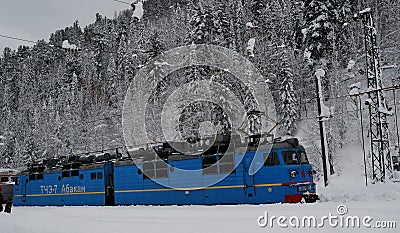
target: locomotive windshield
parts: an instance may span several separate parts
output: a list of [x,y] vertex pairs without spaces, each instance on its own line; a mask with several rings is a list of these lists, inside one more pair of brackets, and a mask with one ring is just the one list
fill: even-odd
[[303,151],[301,151],[300,154],[300,160],[301,164],[309,164],[309,163],[306,153]]
[[307,164],[309,163],[308,160],[306,153],[302,151],[301,152],[291,151],[284,151],[283,153],[282,151],[282,156],[286,165],[301,164]]
[[266,157],[264,164],[264,166],[271,166],[278,165],[280,164],[279,159],[279,158],[276,152],[272,152],[268,154],[268,153],[264,154],[265,158]]

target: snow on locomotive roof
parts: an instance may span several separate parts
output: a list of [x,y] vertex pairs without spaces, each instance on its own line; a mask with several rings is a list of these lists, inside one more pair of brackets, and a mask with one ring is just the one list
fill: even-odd
[[299,142],[298,138],[290,138],[283,141],[278,141],[274,142],[273,147],[271,148],[275,149],[290,148],[303,148],[299,143]]
[[13,169],[4,169],[0,168],[0,175],[15,175],[19,172],[17,170]]

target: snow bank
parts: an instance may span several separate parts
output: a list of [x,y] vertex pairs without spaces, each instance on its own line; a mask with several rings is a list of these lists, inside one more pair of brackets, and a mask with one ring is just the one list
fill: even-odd
[[[288,218],[294,216],[301,218],[305,216],[314,216],[319,219],[332,213],[337,215],[337,203],[326,202],[317,204],[283,204],[261,205],[219,206],[168,206],[164,207],[156,206],[104,207],[16,207],[10,215],[0,213],[0,224],[2,232],[13,233],[27,232],[32,233],[87,233],[91,232],[102,233],[108,233],[112,232],[123,233],[139,232],[148,233],[160,232],[167,233],[186,233],[190,232],[213,233],[238,233],[249,232],[253,233],[278,232],[299,232],[316,233],[357,232],[361,233],[372,232],[378,232],[393,233],[399,231],[395,229],[386,229],[382,231],[372,228],[368,229],[364,228],[341,229],[328,227],[320,228],[281,228],[275,224],[273,228],[262,228],[257,225],[257,219],[267,211],[270,216],[284,216]],[[367,206],[361,202],[350,202],[346,203],[350,215],[364,216],[368,215],[375,219],[388,220],[398,220],[400,211],[396,202],[383,202],[370,201]]]
[[[348,185],[340,181],[332,180],[327,188],[322,188],[320,196],[321,198],[321,202],[339,202],[344,203],[354,201],[365,203],[372,201],[384,201],[384,202],[400,200],[400,184],[386,183],[369,184],[369,186],[365,186],[365,181],[363,184],[363,180],[359,180],[361,185],[356,184]],[[351,180],[354,178],[349,176],[347,179]]]
[[367,187],[365,183],[363,155],[362,150],[360,145],[355,143],[346,147],[341,151],[340,151],[336,161],[339,166],[336,166],[336,174],[333,176],[329,176],[329,186],[324,187],[322,180],[318,183],[318,192],[321,198],[321,202],[339,202],[343,203],[353,201],[364,203],[367,203],[371,201],[381,201],[383,202],[400,200],[400,183],[394,183],[390,181],[386,183],[381,183],[371,184],[369,180]]

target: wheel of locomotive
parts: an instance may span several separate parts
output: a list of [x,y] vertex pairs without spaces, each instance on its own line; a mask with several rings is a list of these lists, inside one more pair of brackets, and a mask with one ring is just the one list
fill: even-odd
[[3,199],[4,199],[2,194],[0,192],[0,212],[4,211],[3,210]]
[[4,210],[5,213],[11,213],[12,206],[12,202],[7,202]]

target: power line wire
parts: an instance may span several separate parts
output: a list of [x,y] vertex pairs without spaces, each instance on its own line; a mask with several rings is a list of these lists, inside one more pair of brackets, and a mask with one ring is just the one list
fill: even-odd
[[31,40],[19,38],[17,37],[9,36],[1,34],[0,33],[0,37],[3,37],[4,38],[16,40],[26,42],[37,44],[37,42]]
[[[130,3],[123,1],[117,0],[113,0],[113,1],[125,4],[129,5],[134,4],[136,3]],[[137,0],[136,2],[138,2]]]
[[[340,116],[346,114],[346,113],[359,112],[360,110],[361,109],[357,109],[355,110],[348,110],[337,113],[334,113],[332,117]],[[309,120],[316,119],[319,117],[317,116],[313,116],[315,117],[300,118],[297,120]],[[386,105],[389,107],[400,106],[400,102],[399,103],[391,104]],[[368,110],[368,108],[361,108],[362,111]]]
[[[1,34],[0,33],[0,37],[21,41],[28,42],[33,44],[37,44],[38,42],[33,41],[29,40],[16,37],[9,36]],[[70,48],[65,48],[61,46],[58,45],[48,44],[50,47],[55,48],[59,48],[63,49],[67,52],[79,52],[82,50],[79,48],[74,49]]]
[[368,94],[372,92],[383,91],[388,91],[393,90],[400,89],[400,84],[396,84],[388,87],[384,87],[379,89],[368,90],[363,92],[361,92],[354,94],[343,95],[341,96],[327,98],[330,100],[340,99],[350,97],[356,97],[362,95]]

